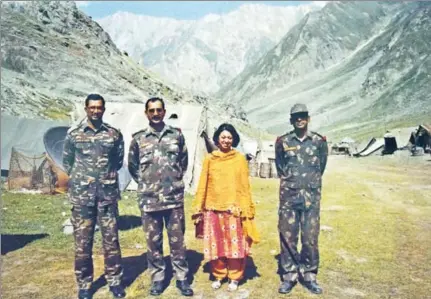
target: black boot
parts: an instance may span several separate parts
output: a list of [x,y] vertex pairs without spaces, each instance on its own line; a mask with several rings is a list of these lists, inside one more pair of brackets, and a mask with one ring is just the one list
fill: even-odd
[[92,294],[90,290],[84,289],[80,289],[78,293],[78,299],[90,299],[92,298]]
[[304,281],[302,284],[311,292],[315,294],[321,294],[323,290],[322,289],[318,284],[317,281],[313,280],[315,281]]
[[296,279],[295,281],[283,281],[280,286],[278,292],[282,294],[287,294],[291,292],[294,287],[297,283]]
[[111,292],[115,298],[124,298],[126,295],[124,288],[120,285],[116,286],[110,286],[109,288]]
[[163,291],[163,281],[153,281],[152,284],[150,291],[150,295],[157,296],[161,295]]
[[189,284],[187,280],[181,280],[183,281],[177,280],[176,283],[177,288],[178,288],[183,296],[193,296],[194,293]]

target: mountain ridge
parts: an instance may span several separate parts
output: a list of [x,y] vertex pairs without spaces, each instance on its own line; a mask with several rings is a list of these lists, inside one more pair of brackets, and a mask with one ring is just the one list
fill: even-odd
[[[195,21],[184,21],[184,25],[173,19],[165,18],[157,19],[153,17],[119,13],[97,20],[112,37],[119,47],[125,50],[136,60],[174,84],[194,91],[198,91],[208,95],[213,93],[237,74],[247,65],[252,63],[268,50],[304,15],[310,11],[321,9],[322,4],[311,3],[293,7],[277,7],[259,4],[244,4],[234,11],[224,14],[211,14]],[[142,30],[144,23],[146,30]]]

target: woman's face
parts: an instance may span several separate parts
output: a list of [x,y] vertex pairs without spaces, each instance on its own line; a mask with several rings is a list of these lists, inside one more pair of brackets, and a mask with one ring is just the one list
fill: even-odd
[[231,150],[232,146],[233,139],[232,134],[228,131],[224,130],[226,131],[222,131],[219,137],[218,142],[218,146],[221,151],[227,151]]

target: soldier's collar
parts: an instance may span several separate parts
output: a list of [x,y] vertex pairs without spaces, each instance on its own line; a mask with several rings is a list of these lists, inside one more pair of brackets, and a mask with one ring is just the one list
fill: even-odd
[[[307,137],[305,138],[304,139],[304,140],[308,138],[312,139],[313,137],[313,135],[308,129],[305,136]],[[293,130],[290,135],[293,138],[297,138],[295,139],[300,140],[298,136],[296,134],[294,130]]]
[[171,127],[165,123],[164,128],[163,127],[162,131],[158,132],[152,127],[149,124],[146,131],[145,136],[148,136],[152,134],[156,135],[160,134],[160,136],[164,136],[162,135],[167,131],[169,131],[173,132],[173,131]]
[[[81,124],[81,130],[85,132],[87,130],[91,130],[95,131],[88,125],[88,121],[86,118]],[[105,125],[106,124],[102,122],[100,129],[100,130],[104,130],[109,131],[109,128]]]

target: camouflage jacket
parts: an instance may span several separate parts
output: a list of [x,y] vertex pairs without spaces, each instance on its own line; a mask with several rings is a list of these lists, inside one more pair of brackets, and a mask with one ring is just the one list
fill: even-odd
[[149,127],[134,134],[130,146],[128,162],[128,169],[133,178],[138,184],[138,199],[141,210],[148,212],[169,209],[179,207],[183,205],[184,197],[184,187],[183,176],[187,169],[188,163],[188,152],[183,135],[179,129],[166,125],[161,132],[156,132],[153,128]]
[[282,136],[278,137],[275,146],[276,166],[278,174],[280,178],[280,200],[288,200],[287,196],[288,192],[282,192],[286,189],[320,189],[322,182],[322,176],[325,170],[327,161],[328,149],[326,138],[314,132],[308,131],[305,139],[301,142],[296,135],[294,130]]
[[123,137],[120,131],[105,123],[104,122],[99,130],[95,131],[89,127],[86,121],[76,126],[69,129],[64,143],[63,154],[63,165],[69,177],[69,198],[72,204],[92,206],[99,205],[107,205],[116,202],[120,197],[120,193],[118,185],[118,176],[117,171],[122,168],[124,156],[124,144]]

